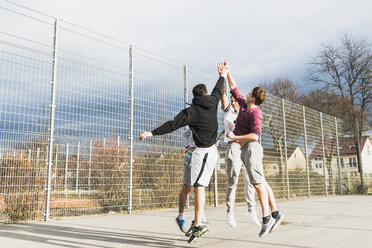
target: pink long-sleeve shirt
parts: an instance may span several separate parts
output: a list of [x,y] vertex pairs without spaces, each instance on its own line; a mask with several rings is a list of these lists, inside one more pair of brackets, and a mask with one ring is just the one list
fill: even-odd
[[239,92],[237,87],[231,90],[232,97],[233,96],[236,100],[239,103],[240,107],[239,113],[237,118],[234,131],[233,131],[235,135],[244,135],[248,134],[253,133],[257,134],[260,138],[261,134],[261,125],[263,117],[262,116],[262,112],[260,108],[259,107],[255,108],[248,109],[247,107],[246,100]]

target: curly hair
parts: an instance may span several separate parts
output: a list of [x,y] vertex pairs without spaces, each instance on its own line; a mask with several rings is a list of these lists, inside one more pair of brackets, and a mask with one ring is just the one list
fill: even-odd
[[258,105],[259,105],[265,102],[266,100],[266,92],[261,88],[263,87],[255,87],[252,92],[252,97],[255,97],[255,104]]

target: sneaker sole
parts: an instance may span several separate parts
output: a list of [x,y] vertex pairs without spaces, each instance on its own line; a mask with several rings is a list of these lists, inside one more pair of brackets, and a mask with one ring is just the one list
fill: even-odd
[[274,232],[278,227],[281,223],[284,218],[284,215],[282,215],[282,217],[278,222],[274,224],[270,231],[270,233]]
[[268,231],[266,232],[261,235],[258,236],[261,238],[265,236],[270,232]]
[[231,228],[235,228],[237,224],[234,225],[228,222],[227,223]]
[[191,236],[189,240],[188,239],[188,243],[190,243],[197,239],[197,237],[195,236]]

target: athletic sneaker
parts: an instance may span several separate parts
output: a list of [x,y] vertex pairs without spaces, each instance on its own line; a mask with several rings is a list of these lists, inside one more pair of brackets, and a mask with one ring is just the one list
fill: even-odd
[[251,210],[249,211],[248,211],[246,215],[247,215],[248,219],[255,224],[259,226],[261,226],[261,224],[258,219],[257,216],[257,214],[255,210]]
[[262,223],[262,225],[260,233],[259,232],[259,237],[264,237],[268,232],[269,234],[269,232],[275,223],[275,219],[270,216],[269,222],[266,224]]
[[[194,220],[193,220],[189,229],[186,233],[185,231],[185,236],[190,237],[191,237],[191,235],[194,229],[193,230],[194,226]],[[204,225],[208,227],[209,223],[208,221],[202,221],[202,225]],[[209,227],[208,230],[209,232]]]
[[193,220],[189,229],[186,233],[185,231],[185,236],[190,237],[191,237],[191,235],[194,229],[194,220]]
[[204,234],[208,229],[209,228],[205,225],[200,225],[200,226],[196,228],[197,227],[193,227],[193,230],[191,236],[188,241],[188,243],[190,243],[198,238]]
[[280,213],[279,213],[277,217],[275,218],[275,222],[270,231],[270,233],[276,230],[276,229],[281,223],[284,218],[284,215]]
[[186,220],[181,220],[178,215],[176,219],[175,219],[178,226],[183,233],[187,232],[186,231]]
[[226,215],[227,219],[227,223],[230,227],[235,228],[237,224],[235,219],[234,212],[232,211],[229,212],[228,211]]

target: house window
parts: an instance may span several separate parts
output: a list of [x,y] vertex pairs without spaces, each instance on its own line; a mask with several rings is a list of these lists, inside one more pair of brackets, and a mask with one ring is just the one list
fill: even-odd
[[353,171],[351,173],[352,178],[353,177],[357,177],[358,176],[357,172]]
[[349,167],[352,168],[356,168],[357,167],[356,164],[356,158],[349,158]]
[[315,158],[315,168],[322,168],[322,159],[320,158]]
[[276,170],[277,167],[276,164],[273,164],[272,166],[272,170]]
[[340,164],[341,168],[344,168],[344,159],[342,158],[340,158]]
[[296,158],[296,153],[294,153],[294,158]]

